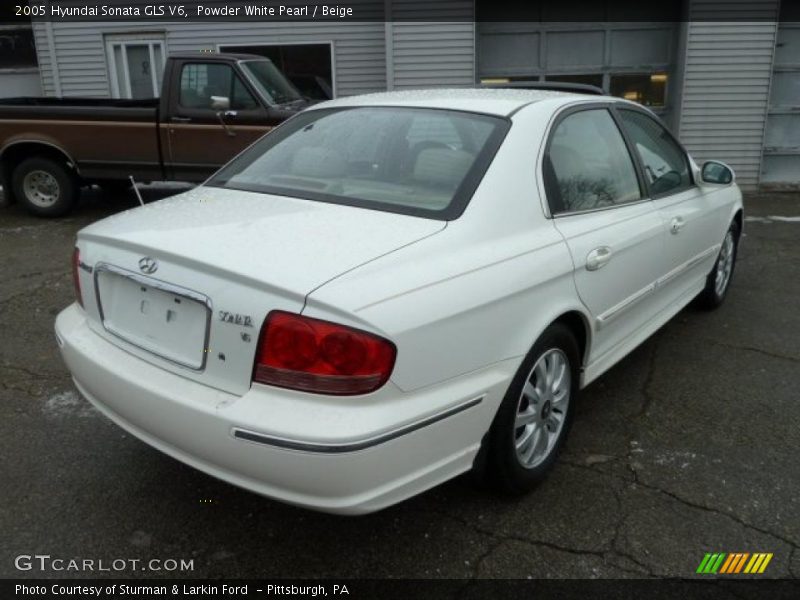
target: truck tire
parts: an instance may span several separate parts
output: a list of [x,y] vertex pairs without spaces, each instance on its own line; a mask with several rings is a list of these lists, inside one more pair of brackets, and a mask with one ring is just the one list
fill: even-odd
[[14,170],[12,174],[12,186],[16,199],[33,215],[43,217],[58,217],[67,214],[73,207],[79,197],[80,189],[79,183],[76,177],[64,163],[43,157],[33,157],[22,161]]

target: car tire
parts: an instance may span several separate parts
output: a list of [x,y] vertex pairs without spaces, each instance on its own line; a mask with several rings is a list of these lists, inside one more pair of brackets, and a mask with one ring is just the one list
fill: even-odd
[[[517,495],[530,491],[543,480],[553,466],[569,432],[579,385],[580,354],[576,338],[568,327],[561,323],[556,323],[547,328],[524,359],[501,404],[486,441],[485,455],[482,466],[486,480],[495,488],[503,492]],[[552,375],[552,384],[547,384]]]
[[723,303],[727,295],[734,272],[738,248],[740,233],[738,222],[734,221],[726,233],[719,253],[712,269],[708,275],[704,289],[697,297],[696,302],[699,307],[708,310],[716,309]]
[[67,214],[74,206],[79,196],[80,188],[77,178],[64,163],[44,157],[34,157],[22,161],[14,170],[12,176],[12,186],[16,199],[32,214],[42,217],[58,217]]

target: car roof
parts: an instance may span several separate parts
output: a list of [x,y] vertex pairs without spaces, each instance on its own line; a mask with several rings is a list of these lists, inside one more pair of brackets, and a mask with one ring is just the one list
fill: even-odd
[[599,98],[595,95],[560,91],[502,88],[433,88],[429,89],[384,92],[340,98],[315,105],[311,109],[368,106],[386,106],[447,109],[474,112],[500,116],[509,116],[524,106],[546,100],[562,100],[564,104],[578,100],[612,101],[609,97]]

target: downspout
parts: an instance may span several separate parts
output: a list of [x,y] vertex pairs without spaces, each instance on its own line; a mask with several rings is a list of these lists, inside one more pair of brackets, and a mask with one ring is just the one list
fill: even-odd
[[685,75],[687,70],[688,56],[688,46],[689,30],[691,26],[691,8],[689,5],[691,0],[683,3],[681,14],[681,21],[678,25],[678,29],[677,46],[675,54],[675,72],[674,76],[672,105],[676,108],[673,117],[672,128],[676,136],[680,139],[682,134],[683,124],[684,95]]
[[[50,64],[55,96],[60,97],[62,93],[60,81],[60,75],[56,53],[54,38],[54,34],[52,21],[49,18],[46,22],[46,33],[48,48],[50,59]],[[51,10],[50,1],[48,0],[46,4],[46,8],[49,16]]]
[[775,27],[774,32],[774,41],[772,49],[772,55],[770,67],[770,75],[766,98],[766,103],[762,129],[759,159],[755,185],[757,191],[761,191],[761,181],[764,170],[764,164],[766,137],[771,105],[771,97],[774,77],[775,75],[775,61],[777,49],[778,37],[780,33],[780,16],[781,0],[777,0],[775,8],[774,23]]
[[393,40],[394,28],[392,20],[391,0],[384,0],[385,36],[385,59],[386,81],[386,87],[388,91],[394,90],[394,45]]
[[477,63],[479,58],[478,55],[478,23],[476,19],[477,15],[477,0],[473,0],[472,4],[473,28],[473,50],[472,77],[474,86],[478,84],[478,76]]

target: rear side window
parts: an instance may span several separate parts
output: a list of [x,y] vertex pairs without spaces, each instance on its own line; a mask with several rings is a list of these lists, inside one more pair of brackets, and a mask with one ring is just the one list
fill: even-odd
[[195,109],[212,109],[212,96],[225,97],[229,98],[231,110],[243,110],[257,108],[258,104],[231,66],[224,64],[200,63],[184,65],[181,74],[179,102],[182,108]]
[[635,201],[642,198],[633,162],[617,125],[607,109],[589,109],[568,115],[559,122],[552,133],[544,166],[547,197],[553,215],[611,207]]
[[652,195],[656,196],[678,192],[692,186],[692,181],[686,155],[663,126],[654,119],[638,111],[621,109],[618,112],[629,135],[639,155]]

